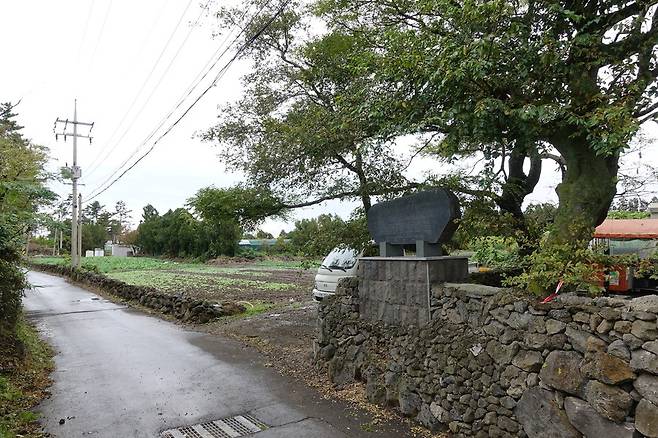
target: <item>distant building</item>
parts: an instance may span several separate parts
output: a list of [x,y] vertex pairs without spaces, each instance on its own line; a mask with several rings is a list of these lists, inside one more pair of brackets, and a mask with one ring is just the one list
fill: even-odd
[[[278,239],[243,239],[238,242],[238,247],[245,249],[251,249],[257,251],[262,250],[262,249],[276,245],[278,243]],[[285,239],[284,242],[289,242],[289,239]]]
[[123,257],[130,257],[134,255],[134,250],[132,246],[117,244],[108,241],[105,245],[105,254],[110,256]]
[[105,251],[101,248],[96,248],[93,250],[86,250],[85,255],[85,257],[89,258],[94,257],[101,257],[105,256]]

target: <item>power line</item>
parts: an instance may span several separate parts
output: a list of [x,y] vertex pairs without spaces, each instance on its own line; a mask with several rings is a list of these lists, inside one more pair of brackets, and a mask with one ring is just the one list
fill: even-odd
[[105,14],[97,40],[94,48],[89,65],[93,65],[94,60],[101,41],[109,17],[113,2],[113,0],[109,0],[108,6],[106,10]]
[[87,35],[89,27],[89,23],[91,19],[95,3],[95,0],[92,0],[89,7],[87,17],[84,28],[82,36],[78,50],[77,57],[78,63],[80,58],[82,50],[83,45]]
[[[124,137],[125,137],[146,107],[163,81],[176,59],[187,42],[202,16],[204,11],[210,2],[210,0],[208,1],[193,24],[190,28],[186,36],[179,46],[177,50],[162,74],[154,87],[140,108],[138,112],[134,115],[133,119],[124,131],[121,137],[117,141],[114,147],[106,157],[107,158],[116,147],[120,144]],[[89,172],[90,174],[100,166],[100,162],[96,167]]]
[[[251,25],[257,16],[264,10],[266,6],[269,6],[269,1],[261,6],[259,10],[251,17],[248,23],[244,27],[240,28],[240,31],[230,43],[223,51],[221,46],[224,46],[233,32],[233,29],[228,33],[216,51],[206,64],[204,68],[212,64],[202,76],[203,70],[199,72],[188,88],[183,94],[176,105],[158,124],[133,152],[121,164],[117,169],[110,173],[108,177],[103,182],[99,184],[95,190],[97,190],[111,180],[113,176],[117,174],[140,150],[144,146],[153,138],[157,132],[169,119],[173,114],[185,101],[200,84],[229,50],[235,44],[245,31],[249,25]],[[255,0],[240,16],[239,20],[243,19],[255,3]],[[215,59],[214,58],[219,52],[219,56]]]
[[[138,92],[135,96],[128,109],[125,111],[123,116],[116,128],[111,135],[108,144],[109,144],[118,132],[121,127],[139,99],[160,62],[178,30],[193,0],[189,0],[185,8],[179,18],[173,30],[159,54],[157,59],[141,86]],[[132,122],[129,127],[125,129],[121,137],[115,143],[112,147],[103,157],[99,163],[98,159],[101,158],[103,146],[97,155],[90,165],[90,170],[88,176],[92,174],[104,160],[108,158],[120,143],[132,126]],[[133,123],[143,110],[148,103],[153,92],[142,106],[136,115],[134,116]],[[165,76],[169,68],[167,68],[161,79]],[[159,87],[161,80],[157,83]],[[158,88],[156,86],[153,91]]]
[[164,137],[170,133],[173,129],[192,109],[218,82],[225,74],[228,69],[232,64],[248,47],[252,45],[257,38],[259,38],[272,23],[283,11],[289,0],[288,0],[277,10],[275,14],[270,17],[265,24],[238,49],[234,55],[220,70],[209,86],[200,94],[182,114],[170,127],[155,140],[152,146],[108,185],[100,191],[94,190],[94,194],[86,199],[91,201],[106,191],[111,187],[140,162],[153,151],[155,147]]
[[152,35],[155,29],[159,23],[161,19],[164,12],[169,4],[170,0],[165,0],[158,12],[146,36],[143,41],[137,54],[137,58],[140,58],[148,41],[150,41]]
[[[163,57],[170,44],[178,30],[182,21],[186,14],[193,0],[189,0],[185,8],[179,18],[173,30],[159,54],[154,64],[128,108],[114,131],[111,135],[108,144],[115,136],[133,108],[141,96],[145,88]],[[89,166],[91,168],[88,175],[90,175],[97,169],[98,165],[94,166],[98,161],[102,154],[102,146],[96,157]],[[105,155],[101,160],[102,163],[116,148],[127,132],[127,128],[123,135]],[[144,104],[137,115],[139,115],[145,106]]]
[[[231,42],[228,46],[221,50],[223,46],[233,32],[229,32],[224,40],[213,55],[204,66],[204,70],[209,64],[210,66],[203,74],[203,70],[199,72],[195,78],[183,93],[175,107],[166,115],[142,142],[121,164],[115,171],[111,172],[107,178],[97,187],[100,188],[122,169],[140,150],[147,142],[153,138],[158,131],[201,83],[242,35],[246,29],[253,21],[260,12],[267,6],[263,5],[249,21],[246,27],[240,29],[240,31]],[[240,18],[241,20],[246,15],[251,7],[251,5],[243,13]]]

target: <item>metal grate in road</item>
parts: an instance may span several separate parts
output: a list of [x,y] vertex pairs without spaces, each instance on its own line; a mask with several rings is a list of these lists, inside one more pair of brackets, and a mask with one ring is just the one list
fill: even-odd
[[164,431],[160,435],[161,438],[236,438],[256,433],[269,428],[266,424],[251,415],[239,415],[236,416],[190,426],[185,426]]

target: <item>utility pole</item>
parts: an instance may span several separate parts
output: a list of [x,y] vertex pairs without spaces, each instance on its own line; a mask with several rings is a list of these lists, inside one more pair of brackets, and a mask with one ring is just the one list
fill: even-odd
[[[81,176],[81,169],[77,164],[77,138],[88,138],[91,144],[92,137],[90,136],[94,123],[80,122],[77,119],[77,98],[74,103],[74,113],[73,120],[56,118],[53,130],[57,141],[59,136],[63,136],[65,142],[69,136],[73,138],[73,161],[71,169],[72,185],[72,218],[71,241],[71,261],[73,267],[80,267],[80,255],[78,251],[78,195],[77,190],[78,180]],[[78,126],[90,127],[87,135],[78,134]],[[67,130],[71,124],[73,132]],[[58,126],[61,126],[61,131],[57,131]]]
[[77,267],[79,268],[81,267],[82,249],[82,196],[80,193],[78,196],[78,223],[77,242],[78,252]]

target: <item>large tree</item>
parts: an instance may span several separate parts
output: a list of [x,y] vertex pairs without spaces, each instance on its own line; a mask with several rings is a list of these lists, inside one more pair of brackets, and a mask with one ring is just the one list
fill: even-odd
[[[361,53],[360,40],[338,32],[315,38],[308,37],[308,23],[300,13],[304,8],[294,1],[282,13],[277,6],[269,6],[263,1],[263,10],[257,19],[247,25],[244,35],[245,42],[259,35],[243,56],[253,63],[253,70],[242,79],[245,90],[243,98],[222,108],[219,122],[205,134],[205,139],[219,143],[222,149],[222,156],[229,165],[245,172],[250,184],[258,188],[269,190],[280,200],[280,205],[289,208],[313,205],[329,199],[357,199],[365,211],[371,207],[373,196],[406,190],[411,186],[404,176],[410,157],[400,153],[378,127],[365,118],[355,116],[369,99],[370,79],[352,68],[354,56]],[[226,23],[237,24],[244,15],[243,9],[224,9],[219,14]],[[264,32],[258,33],[264,22],[274,19]]]
[[386,119],[407,131],[432,131],[445,133],[440,149],[443,154],[458,155],[472,149],[508,154],[515,168],[522,171],[518,192],[523,194],[525,181],[531,177],[518,163],[537,154],[555,158],[564,170],[562,180],[556,190],[560,201],[552,241],[558,243],[587,239],[589,229],[603,221],[616,192],[620,156],[642,123],[655,119],[658,112],[657,62],[658,20],[656,1],[586,0],[560,1],[533,0],[526,2],[504,1],[478,2],[446,0],[388,0],[377,2],[358,0],[322,1],[320,10],[329,21],[330,29],[339,29],[369,42],[375,56],[369,66],[375,84],[389,98],[383,99]]

